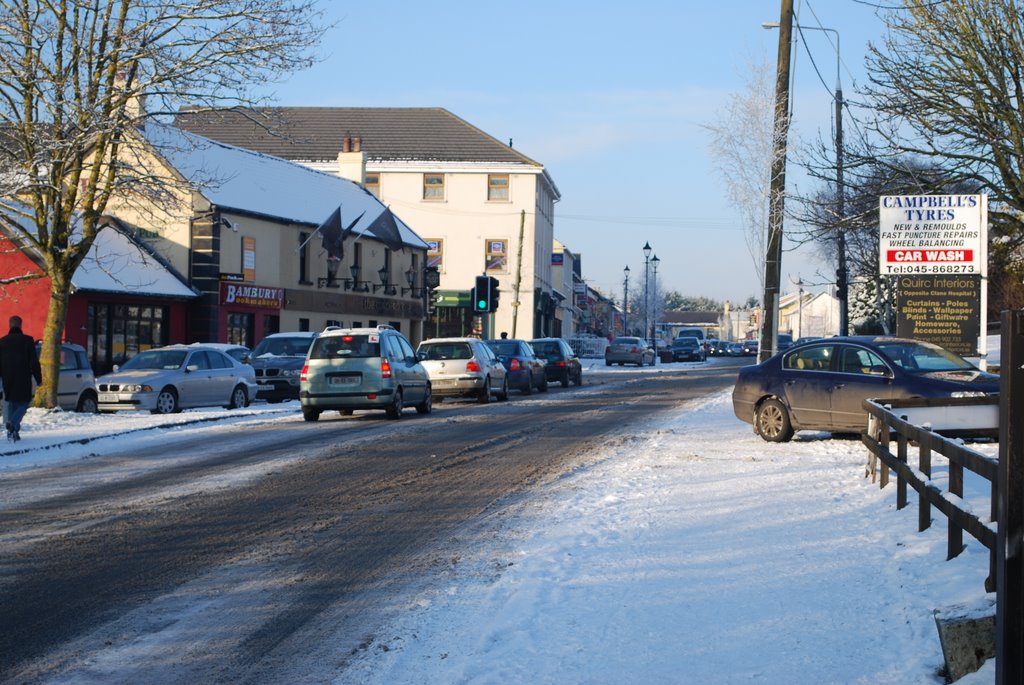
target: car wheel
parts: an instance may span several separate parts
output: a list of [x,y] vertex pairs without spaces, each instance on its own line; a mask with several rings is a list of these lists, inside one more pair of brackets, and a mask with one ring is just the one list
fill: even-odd
[[417,413],[424,415],[432,413],[432,390],[429,382],[426,386],[426,394],[423,401],[418,405],[416,405],[416,409]]
[[160,391],[157,398],[155,408],[150,412],[154,414],[168,414],[180,412],[177,393],[173,388],[167,387]]
[[302,407],[302,414],[305,421],[310,422],[315,422],[318,420],[321,413],[320,410],[314,408],[308,407]]
[[576,375],[576,380],[575,380],[577,387],[582,386],[583,383],[582,378],[582,369],[578,369]]
[[548,391],[548,383],[546,375],[542,375],[541,382],[539,386],[539,391],[543,393]]
[[562,377],[560,382],[562,387],[565,388],[569,387],[571,383],[571,378],[569,369],[566,369]]
[[788,413],[785,407],[778,399],[771,398],[764,401],[755,411],[754,422],[755,432],[765,440],[771,442],[785,442],[790,440],[794,433]]
[[95,394],[90,391],[82,394],[76,406],[76,412],[83,413],[99,413],[97,398]]
[[397,420],[401,418],[404,406],[403,403],[402,391],[400,389],[396,389],[394,395],[394,400],[390,406],[386,410],[387,419]]
[[353,415],[354,411],[353,409],[341,409],[340,411],[339,409],[339,414],[343,416],[349,416]]
[[476,395],[477,404],[488,404],[490,400],[490,377],[485,377],[483,385]]
[[227,407],[229,409],[238,409],[246,407],[248,404],[246,389],[241,385],[237,385],[234,389],[231,396],[230,401]]
[[611,361],[606,359],[606,366],[610,367],[611,365],[612,367],[612,363]]
[[507,401],[509,398],[509,389],[507,377],[503,379],[502,388],[498,398],[501,401]]

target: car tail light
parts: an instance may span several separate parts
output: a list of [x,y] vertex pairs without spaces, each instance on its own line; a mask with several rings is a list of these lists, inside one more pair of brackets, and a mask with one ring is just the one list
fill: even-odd
[[301,371],[300,376],[300,381],[307,382],[308,367],[308,363],[305,363]]
[[509,371],[518,371],[521,367],[520,363],[518,359],[514,358],[510,360],[510,364]]
[[479,364],[475,359],[470,359],[466,364],[466,371],[471,372],[478,372],[481,370]]
[[566,366],[566,362],[564,361],[558,361],[555,365],[555,366],[562,367]]
[[390,364],[387,358],[382,357],[381,364],[381,375],[383,379],[391,378],[392,372]]

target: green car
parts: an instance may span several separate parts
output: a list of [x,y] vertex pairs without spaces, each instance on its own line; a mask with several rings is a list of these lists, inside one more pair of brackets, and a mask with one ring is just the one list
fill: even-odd
[[399,419],[406,407],[413,406],[421,415],[432,412],[432,391],[427,371],[419,362],[411,345],[403,335],[387,325],[374,328],[343,329],[329,326],[315,340],[310,347],[300,375],[299,398],[304,419],[315,422],[323,411],[335,410],[350,416],[354,410],[384,410],[390,419]]

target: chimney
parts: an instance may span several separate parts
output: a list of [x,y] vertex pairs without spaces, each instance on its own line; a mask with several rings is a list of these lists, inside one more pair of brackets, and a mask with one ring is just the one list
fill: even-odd
[[342,142],[342,149],[337,158],[338,169],[337,174],[342,177],[363,185],[365,181],[365,155],[361,150],[361,138],[346,134]]

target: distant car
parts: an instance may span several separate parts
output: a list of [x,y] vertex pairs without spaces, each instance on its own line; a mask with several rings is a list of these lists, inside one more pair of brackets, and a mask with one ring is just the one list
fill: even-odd
[[304,421],[317,421],[323,411],[334,410],[349,416],[356,410],[384,410],[389,419],[400,419],[406,407],[413,406],[419,414],[431,414],[433,397],[431,383],[426,369],[419,362],[411,345],[403,335],[389,326],[373,328],[342,328],[333,326],[325,329],[312,343],[300,374],[300,400]]
[[716,356],[729,356],[729,350],[730,342],[725,340],[714,340],[708,352],[709,355]]
[[155,414],[167,414],[194,407],[223,406],[229,409],[247,407],[257,388],[254,370],[214,348],[200,345],[171,345],[141,352],[131,358],[113,372],[97,379],[99,411],[147,410]]
[[853,336],[828,338],[794,347],[759,364],[740,368],[732,396],[734,412],[739,419],[753,424],[755,432],[768,442],[787,442],[798,430],[816,430],[834,432],[858,432],[866,428],[867,416],[862,406],[863,400],[973,396],[996,394],[999,390],[999,377],[981,371],[957,355],[931,343],[909,339],[877,336]]
[[249,363],[253,351],[248,346],[232,343],[192,343],[195,345],[203,345],[223,352],[233,358],[242,363]]
[[728,344],[727,352],[728,356],[732,356],[737,357],[743,355],[743,346],[741,342],[734,341]]
[[524,394],[531,394],[535,388],[540,392],[546,392],[548,388],[548,383],[545,366],[545,361],[537,355],[535,351],[527,341],[516,339],[487,340],[486,343],[498,358],[507,371],[509,386],[520,391]]
[[[65,410],[87,413],[98,413],[98,398],[95,378],[85,348],[80,345],[72,343],[61,343],[60,364],[57,395],[57,405]],[[41,341],[37,346],[37,357],[41,350]]]
[[641,367],[647,365],[655,366],[655,354],[654,349],[650,347],[644,339],[632,336],[620,336],[613,340],[605,352],[606,367],[617,363],[621,366],[625,364],[635,364]]
[[706,360],[706,355],[702,344],[696,337],[677,337],[672,343],[671,350],[674,361],[695,361],[702,362]]
[[563,338],[542,338],[529,341],[536,353],[545,360],[547,380],[551,382],[558,382],[564,387],[569,387],[573,382],[578,386],[582,385],[582,365],[578,357],[571,347]]
[[759,344],[758,340],[754,339],[748,339],[743,341],[743,354],[746,356],[757,355],[759,348]]
[[288,332],[268,335],[253,349],[249,362],[254,369],[259,387],[256,398],[273,403],[298,399],[300,382],[299,377],[311,345],[318,335],[318,332]]
[[479,403],[487,404],[493,394],[500,400],[508,400],[509,384],[506,370],[491,348],[478,338],[440,338],[421,342],[417,349],[417,356],[430,378],[434,397],[475,397]]

